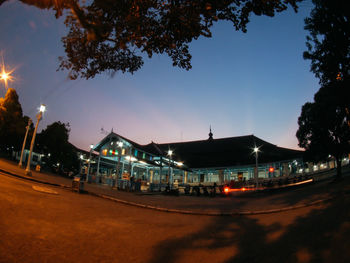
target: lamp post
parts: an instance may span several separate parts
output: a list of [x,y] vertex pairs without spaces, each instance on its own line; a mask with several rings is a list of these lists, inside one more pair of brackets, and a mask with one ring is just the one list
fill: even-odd
[[255,174],[256,186],[256,190],[258,187],[258,156],[259,148],[255,146],[254,149],[256,162],[255,165]]
[[29,154],[28,157],[27,166],[25,171],[26,175],[31,175],[30,165],[31,163],[31,157],[34,145],[36,135],[38,126],[40,121],[42,117],[43,112],[45,112],[46,108],[47,107],[43,104],[42,103],[39,109],[39,113],[35,116],[37,117],[37,121],[34,132],[32,137]]
[[89,182],[88,177],[89,179],[89,174],[90,168],[91,158],[92,150],[94,146],[92,143],[90,146],[90,149],[88,163],[87,174],[86,178],[86,182]]
[[82,154],[81,154],[79,158],[80,159],[79,163],[80,163],[79,173],[82,177],[82,170],[83,158],[84,158]]
[[172,186],[171,177],[171,170],[170,172],[171,164],[171,159],[173,152],[172,150],[168,150],[169,161],[168,172],[168,182],[170,185],[170,181]]
[[32,120],[30,118],[28,121],[28,125],[26,127],[26,131],[23,143],[21,154],[19,164],[18,164],[21,169],[22,166],[23,154],[25,147],[26,142],[29,129],[31,124],[32,124]]

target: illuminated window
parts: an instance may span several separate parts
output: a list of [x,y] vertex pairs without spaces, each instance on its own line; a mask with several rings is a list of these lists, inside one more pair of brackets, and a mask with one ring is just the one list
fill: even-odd
[[125,149],[123,147],[122,151],[122,155],[125,155]]
[[142,158],[145,159],[146,158],[146,154],[144,153],[143,152]]
[[138,152],[139,151],[135,149],[134,154],[135,157],[137,157]]
[[152,157],[151,155],[149,158],[151,162],[153,158]]
[[102,155],[106,156],[107,154],[107,149],[105,149],[102,151]]

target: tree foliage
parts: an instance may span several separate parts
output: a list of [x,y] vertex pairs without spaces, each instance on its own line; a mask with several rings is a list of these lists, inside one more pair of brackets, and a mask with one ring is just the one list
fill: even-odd
[[54,171],[62,172],[65,171],[74,171],[78,170],[79,166],[79,162],[76,150],[74,146],[68,142],[70,129],[69,123],[65,124],[58,121],[51,124],[46,127],[42,132],[38,134],[38,138],[37,142],[39,150],[47,156],[46,160],[46,164]]
[[337,176],[340,177],[341,173],[341,159],[350,152],[350,147],[349,143],[350,139],[349,115],[348,108],[350,100],[344,91],[342,84],[344,83],[336,82],[334,83],[323,86],[315,95],[313,104],[309,102],[303,105],[301,114],[298,120],[299,128],[296,134],[299,141],[299,146],[306,149],[307,154],[311,155],[315,161],[327,159],[328,155],[334,156],[337,162]]
[[26,129],[24,128],[27,126],[29,117],[23,116],[21,104],[19,103],[19,99],[15,89],[9,88],[6,93],[4,98],[0,98],[0,144],[2,150],[10,149],[17,150],[21,147]]
[[[173,65],[189,70],[191,66],[191,55],[189,51],[189,43],[201,37],[212,37],[211,28],[214,23],[221,20],[232,22],[234,29],[246,32],[246,26],[249,21],[249,14],[274,16],[276,12],[283,12],[289,5],[297,11],[297,3],[303,0],[168,0],[94,0],[90,1],[68,0],[55,1],[51,0],[20,0],[21,2],[43,8],[56,10],[56,17],[60,16],[68,9],[65,23],[69,30],[68,34],[62,39],[67,57],[61,58],[60,69],[66,69],[70,71],[69,75],[73,79],[80,77],[91,78],[100,73],[105,72],[114,73],[118,71],[133,73],[143,65],[143,53],[151,57],[155,54],[166,54],[172,59]],[[0,4],[6,1],[0,0]]]
[[321,85],[323,85],[338,79],[348,79],[350,74],[350,9],[347,1],[339,0],[312,0],[315,6],[310,15],[310,17],[305,19],[305,29],[309,31],[309,35],[307,38],[307,45],[308,51],[304,52],[304,58],[311,60],[311,70],[320,81]]
[[311,70],[319,80],[321,85],[320,89],[315,95],[313,103],[306,103],[302,108],[301,115],[298,120],[299,128],[296,135],[299,141],[299,146],[304,148],[317,159],[323,159],[330,154],[336,158],[337,162],[337,176],[341,176],[341,158],[350,152],[349,142],[350,140],[350,117],[349,113],[350,105],[349,87],[350,81],[350,28],[349,24],[350,12],[346,1],[338,0],[331,1],[325,0],[313,0],[314,6],[309,18],[305,18],[305,27],[309,32],[307,39],[307,45],[308,51],[304,52],[304,59],[311,59]]

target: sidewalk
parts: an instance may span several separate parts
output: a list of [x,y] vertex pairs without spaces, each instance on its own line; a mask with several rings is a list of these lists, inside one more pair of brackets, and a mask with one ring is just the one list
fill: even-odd
[[[245,193],[244,195],[223,197],[219,196],[213,198],[202,196],[201,197],[180,195],[181,196],[169,196],[161,194],[151,194],[136,192],[131,193],[117,190],[105,185],[89,184],[85,183],[84,188],[89,194],[126,204],[158,210],[162,211],[189,214],[216,215],[229,215],[270,213],[284,211],[317,204],[325,201],[345,193],[350,194],[350,179],[347,175],[341,182],[330,184],[329,180],[307,185],[297,188],[281,190],[270,192]],[[32,171],[32,177],[26,176],[24,169],[19,168],[16,163],[4,159],[0,159],[0,172],[24,179],[47,184],[47,186],[55,186],[70,189],[72,184],[72,180],[67,178],[52,174]]]

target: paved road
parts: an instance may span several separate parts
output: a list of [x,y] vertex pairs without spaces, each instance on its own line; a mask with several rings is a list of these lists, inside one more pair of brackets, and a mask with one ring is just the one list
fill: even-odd
[[[196,213],[225,214],[237,213],[275,211],[281,209],[288,209],[291,207],[297,207],[317,201],[331,198],[344,191],[350,190],[350,175],[342,183],[330,185],[328,180],[319,183],[298,188],[266,193],[249,193],[245,192],[244,195],[224,198],[220,197],[214,198],[205,197],[183,196],[178,197],[170,196],[166,196],[159,194],[153,195],[137,194],[114,190],[108,186],[92,184],[85,184],[85,188],[91,193],[102,195],[107,195],[119,200],[144,205],[172,210],[189,211]],[[51,174],[33,172],[31,179],[57,184],[70,187],[72,180]],[[25,177],[23,169],[19,169],[15,163],[0,158],[0,171],[5,170],[18,175]],[[347,172],[349,175],[349,170],[347,167]]]
[[0,262],[178,262],[294,262],[350,262],[350,215],[349,211],[350,199],[347,193],[339,195],[327,203],[286,212],[262,215],[222,217],[187,215],[167,213],[124,205],[88,195],[80,195],[61,188],[52,187],[5,176],[0,176]]

